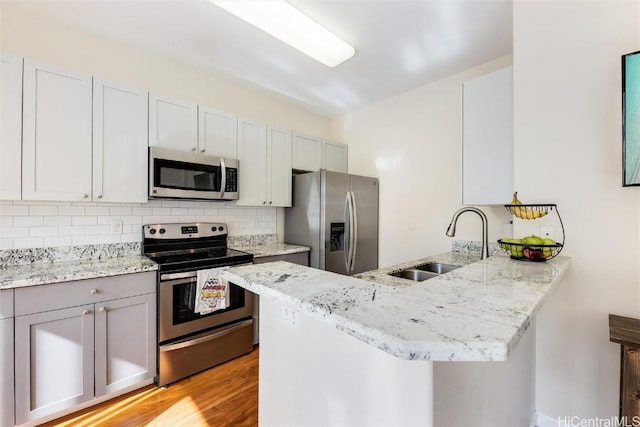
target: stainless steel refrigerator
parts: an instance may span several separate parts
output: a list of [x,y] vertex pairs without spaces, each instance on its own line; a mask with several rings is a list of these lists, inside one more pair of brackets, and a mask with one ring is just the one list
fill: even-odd
[[326,171],[320,171],[293,176],[293,207],[285,209],[285,242],[311,247],[310,263],[312,267],[347,275],[378,269],[378,180],[374,178]]

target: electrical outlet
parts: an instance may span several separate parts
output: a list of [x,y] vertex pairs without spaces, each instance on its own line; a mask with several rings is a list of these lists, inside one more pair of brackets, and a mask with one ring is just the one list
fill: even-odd
[[546,225],[541,225],[540,228],[540,234],[542,238],[549,238],[554,239],[555,233],[555,228],[554,226]]
[[289,326],[294,329],[299,329],[300,325],[300,321],[299,314],[296,310],[288,307],[282,306],[282,320],[284,324]]
[[123,225],[123,221],[120,219],[116,219],[111,222],[110,227],[110,233],[113,234],[122,234]]

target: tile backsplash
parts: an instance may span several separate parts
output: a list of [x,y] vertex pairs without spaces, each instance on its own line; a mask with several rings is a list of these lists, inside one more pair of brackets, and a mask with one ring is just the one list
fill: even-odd
[[206,221],[227,223],[230,236],[272,234],[276,234],[276,207],[240,207],[227,202],[163,200],[152,200],[147,203],[43,202],[31,201],[0,201],[0,249],[14,249],[138,242],[142,241],[141,228],[142,224],[165,222],[185,222]]

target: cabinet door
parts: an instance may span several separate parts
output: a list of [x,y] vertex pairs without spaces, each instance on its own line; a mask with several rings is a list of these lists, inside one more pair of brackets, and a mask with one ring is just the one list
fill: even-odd
[[93,200],[109,202],[147,202],[147,161],[148,155],[147,92],[94,79],[93,112]]
[[24,60],[23,123],[22,195],[24,200],[53,200],[68,201],[87,200],[91,198],[92,118],[92,78],[81,74],[71,73],[48,66]]
[[239,158],[240,162],[239,167],[239,196],[238,205],[261,206],[267,204],[266,183],[266,179],[267,175],[266,170],[267,159],[266,152],[266,126],[264,123],[256,122],[244,119],[239,119],[238,124],[238,140]]
[[237,136],[238,128],[237,116],[204,107],[199,107],[199,118],[198,122],[199,128],[198,140],[200,152],[211,155],[233,159],[238,159],[238,140]]
[[196,104],[185,101],[158,96],[151,93],[149,95],[149,145],[175,149],[185,151],[197,151],[198,124],[198,110]]
[[280,129],[272,127],[268,127],[267,132],[267,180],[266,184],[268,206],[291,207],[291,196],[292,174],[291,158],[292,146],[291,131],[284,129]]
[[503,69],[463,83],[463,136],[462,159],[462,203],[468,205],[486,205],[507,203],[511,200],[513,191],[513,150],[512,146],[513,108],[512,67]]
[[293,138],[293,154],[292,165],[293,169],[308,171],[316,171],[321,169],[323,161],[322,156],[322,141],[318,138],[310,136],[294,133]]
[[92,399],[94,395],[94,327],[93,305],[44,312],[15,318],[15,368],[16,424],[20,424],[43,417],[74,406]]
[[1,53],[0,58],[0,199],[11,200],[21,200],[21,170],[22,120],[22,59]]
[[0,319],[0,402],[3,402],[0,406],[0,427],[6,427],[15,425],[14,418],[14,361],[13,357],[14,353],[14,338],[13,334],[14,328],[14,318],[7,318],[5,319]]
[[345,144],[329,141],[323,141],[323,169],[336,172],[347,173],[348,171],[348,146]]
[[143,383],[151,383],[156,374],[156,294],[149,294],[104,302],[96,305],[95,329],[95,396],[99,397],[132,386]]

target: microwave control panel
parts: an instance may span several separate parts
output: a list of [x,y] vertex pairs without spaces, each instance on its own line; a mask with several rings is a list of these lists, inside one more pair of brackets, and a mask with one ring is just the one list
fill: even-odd
[[238,190],[237,179],[237,174],[238,170],[235,168],[227,168],[226,171],[226,183],[224,191],[227,192],[237,192]]

